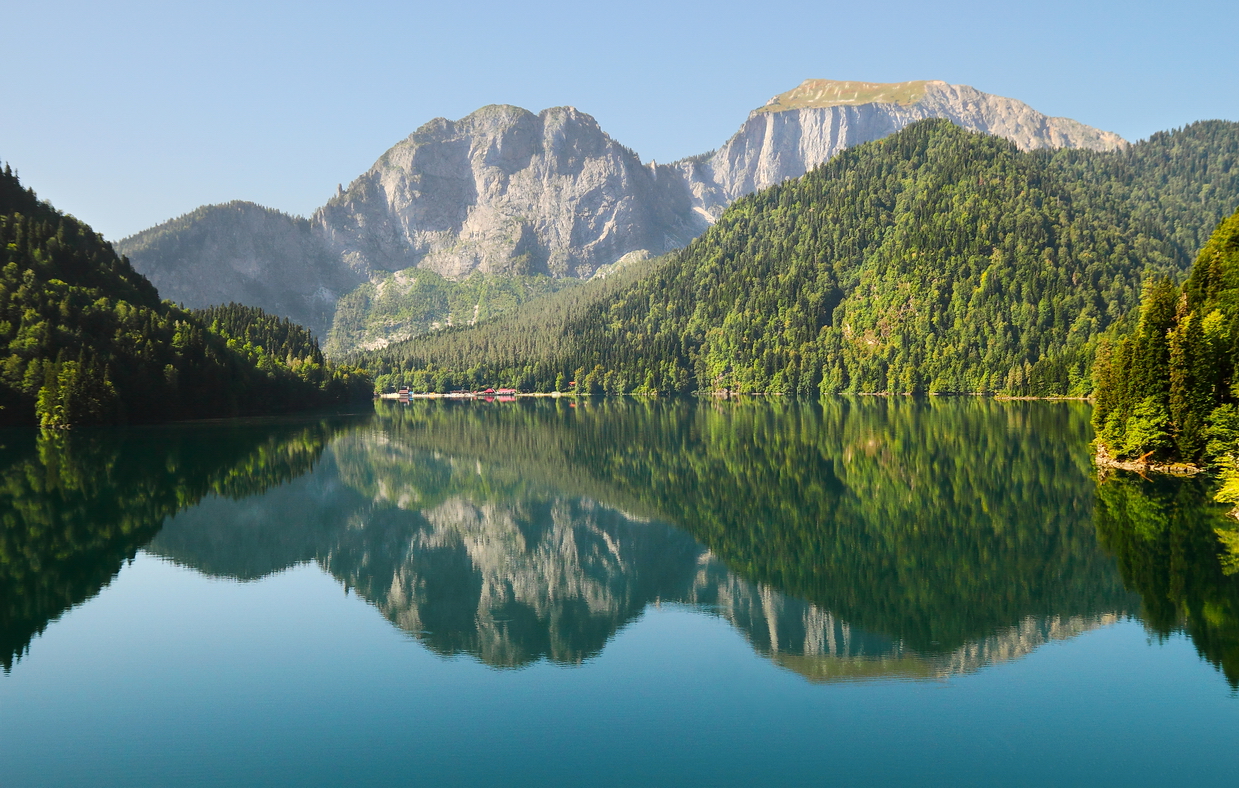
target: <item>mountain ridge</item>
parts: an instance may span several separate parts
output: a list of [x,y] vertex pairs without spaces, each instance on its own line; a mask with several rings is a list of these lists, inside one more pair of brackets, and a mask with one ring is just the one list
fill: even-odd
[[[1019,102],[942,82],[891,83],[922,86],[920,97],[910,104],[870,103],[755,111],[719,150],[667,164],[646,161],[607,134],[590,115],[568,106],[533,112],[509,105],[488,105],[459,120],[433,119],[384,152],[367,171],[342,188],[307,220],[250,210],[230,223],[203,220],[198,250],[150,240],[180,220],[182,234],[190,231],[184,216],[117,242],[117,247],[167,292],[192,308],[228,300],[252,304],[311,326],[320,337],[329,331],[332,310],[348,288],[410,268],[427,269],[456,282],[473,273],[586,278],[631,255],[655,256],[682,246],[703,233],[736,198],[805,173],[850,146],[887,135],[921,118],[942,116],[968,128],[1007,135],[1023,148],[1068,146],[1116,149],[1127,144],[1120,137],[1071,121],[1050,118]],[[412,319],[417,324],[444,323],[445,315],[427,314]],[[391,325],[391,337],[407,336],[412,325]],[[830,83],[838,93],[841,85],[891,86],[878,83]],[[894,98],[913,98],[903,87]]]

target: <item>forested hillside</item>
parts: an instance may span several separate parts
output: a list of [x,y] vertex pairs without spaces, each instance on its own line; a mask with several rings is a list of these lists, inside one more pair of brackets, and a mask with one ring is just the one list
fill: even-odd
[[[428,342],[425,338],[397,344],[374,353],[360,355],[359,360],[368,370],[380,370],[374,381],[380,391],[410,384],[416,391],[448,391],[458,387],[470,387],[492,378],[511,382],[525,389],[568,391],[572,366],[565,359],[577,348],[570,333],[598,304],[607,302],[663,263],[659,261],[641,261],[601,278],[529,302],[511,312],[473,326],[454,327],[436,333]],[[434,363],[425,364],[408,354],[426,346],[433,347]]]
[[[1114,458],[1143,457],[1159,460],[1203,461],[1223,466],[1235,479],[1239,454],[1239,412],[1235,387],[1239,378],[1239,211],[1221,223],[1199,255],[1187,281],[1179,288],[1166,279],[1152,284],[1145,291],[1139,324],[1132,332],[1102,346],[1097,359],[1097,401],[1093,417],[1100,447]],[[1232,502],[1239,503],[1239,481],[1235,481]]]
[[431,388],[499,384],[546,390],[566,379],[594,392],[724,390],[814,394],[818,392],[998,392],[1017,395],[1084,395],[1092,390],[1091,366],[1099,336],[1136,307],[1144,282],[1161,276],[1180,277],[1214,222],[1239,205],[1239,123],[1209,122],[1158,135],[1120,152],[1020,151],[1012,143],[931,120],[852,149],[805,176],[737,201],[706,234],[626,286],[596,298],[569,319],[538,322],[549,307],[536,300],[498,324],[411,340],[365,358],[363,362],[385,382],[401,381]]
[[309,404],[334,404],[371,398],[373,386],[371,378],[359,369],[327,361],[313,333],[288,319],[269,314],[258,308],[231,303],[190,312],[211,332],[224,339],[229,350],[246,360],[267,377],[270,397],[283,408],[295,409],[297,398],[306,397]]
[[223,329],[213,330],[197,317],[160,300],[156,290],[88,226],[38,200],[33,191],[23,188],[8,166],[0,175],[0,424],[39,424],[50,427],[265,413],[339,402],[369,386],[369,381],[351,369],[322,367],[311,376],[288,359],[236,341],[232,334],[242,322],[262,322],[259,310],[245,310]]

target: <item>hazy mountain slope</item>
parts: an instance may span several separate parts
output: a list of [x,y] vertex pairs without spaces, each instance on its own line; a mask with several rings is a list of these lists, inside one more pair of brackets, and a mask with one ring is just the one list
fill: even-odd
[[147,276],[164,297],[193,309],[232,302],[259,307],[271,313],[287,317],[325,338],[333,317],[337,299],[365,280],[342,265],[311,231],[308,221],[248,202],[236,201],[225,204],[206,206],[116,243],[117,250],[129,257],[136,269]]
[[1049,117],[1016,100],[987,94],[967,86],[928,81],[883,84],[810,79],[752,112],[742,128],[715,153],[676,163],[693,195],[693,208],[712,221],[736,198],[803,174],[851,146],[884,137],[922,119],[943,118],[965,129],[1005,137],[1024,150],[1043,148],[1078,148],[1102,151],[1121,149],[1128,144],[1116,134],[1099,130],[1067,118]]
[[374,350],[430,331],[461,325],[472,325],[511,310],[522,303],[579,283],[574,279],[543,276],[473,274],[460,281],[447,279],[431,271],[411,268],[381,277],[376,276],[340,299],[325,348],[330,356],[339,356],[355,350]]

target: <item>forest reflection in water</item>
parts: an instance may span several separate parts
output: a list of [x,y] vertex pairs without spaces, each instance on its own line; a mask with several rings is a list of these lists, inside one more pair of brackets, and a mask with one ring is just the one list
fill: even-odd
[[443,655],[467,654],[495,667],[517,667],[542,659],[573,665],[600,653],[614,634],[653,604],[681,604],[727,619],[762,654],[812,680],[942,677],[1021,657],[1039,646],[1135,615],[1159,637],[1183,630],[1234,685],[1239,675],[1239,593],[1217,533],[1232,527],[1200,483],[1097,476],[1089,465],[1088,407],[1081,404],[839,397],[817,403],[612,400],[381,404],[367,417],[166,428],[64,435],[5,434],[0,444],[0,658],[7,670],[52,619],[99,592],[140,548],[209,575],[248,581],[312,561],[428,648]]

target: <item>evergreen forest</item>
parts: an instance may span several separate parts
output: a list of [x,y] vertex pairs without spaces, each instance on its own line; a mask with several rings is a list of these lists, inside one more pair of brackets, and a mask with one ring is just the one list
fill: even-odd
[[1103,341],[1096,360],[1096,401],[1093,418],[1100,453],[1111,458],[1208,466],[1221,472],[1223,485],[1216,495],[1220,501],[1239,505],[1239,216],[1239,211],[1220,223],[1198,257],[1187,280],[1179,287],[1167,278],[1152,282],[1145,290],[1137,325],[1131,331]]
[[1022,152],[1004,139],[964,131],[945,121],[929,120],[884,139],[851,148],[805,176],[736,201],[709,231],[681,251],[642,265],[622,282],[595,283],[528,302],[514,311],[473,327],[447,329],[357,357],[383,388],[404,384],[425,392],[504,385],[531,391],[574,390],[591,393],[722,391],[813,395],[832,392],[993,393],[1020,396],[1087,396],[1093,389],[1093,360],[1102,335],[1129,328],[1146,282],[1181,278],[1213,227],[1239,204],[1239,124],[1212,120],[1165,132],[1115,153],[1070,150]]
[[36,424],[53,428],[88,425],[261,414],[342,403],[372,391],[371,380],[357,369],[326,363],[312,337],[251,307],[228,306],[193,314],[160,299],[154,287],[86,225],[43,202],[6,166],[0,176],[0,424]]

